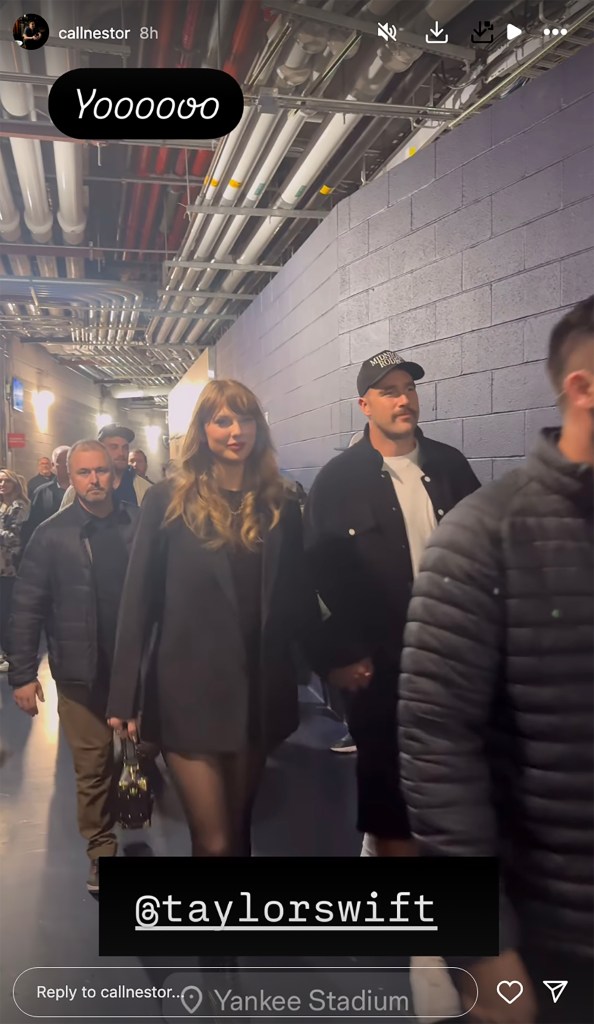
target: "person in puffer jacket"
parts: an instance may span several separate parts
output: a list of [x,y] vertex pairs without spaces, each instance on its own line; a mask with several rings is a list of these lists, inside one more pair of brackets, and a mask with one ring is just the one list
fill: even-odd
[[[548,366],[562,417],[562,429],[544,429],[533,452],[522,466],[463,500],[447,515],[427,545],[408,611],[400,676],[399,736],[402,786],[413,834],[427,856],[497,856],[501,868],[500,956],[464,964],[479,984],[478,1001],[465,1020],[521,1024],[550,1021],[578,1024],[592,1021],[594,862],[594,639],[593,476],[594,454],[594,299],[592,295],[558,322],[550,338]],[[496,991],[500,981],[519,982],[524,991],[509,1004]],[[543,981],[560,979],[569,983],[555,1004]],[[475,1002],[476,989],[470,978],[466,977],[461,993],[465,1010]]]

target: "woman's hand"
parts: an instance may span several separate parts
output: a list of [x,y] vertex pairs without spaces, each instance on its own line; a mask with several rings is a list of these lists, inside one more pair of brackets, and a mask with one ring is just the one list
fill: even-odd
[[116,732],[121,739],[129,739],[134,743],[138,742],[138,728],[136,719],[131,719],[126,721],[118,718],[112,717],[107,720],[107,724]]

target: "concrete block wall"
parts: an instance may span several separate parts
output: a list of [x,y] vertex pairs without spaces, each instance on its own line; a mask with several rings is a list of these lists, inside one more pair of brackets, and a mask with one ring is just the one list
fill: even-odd
[[340,203],[217,345],[217,376],[236,376],[254,389],[267,409],[282,468],[309,486],[317,471],[365,424],[356,400],[355,380],[360,362],[386,346],[422,363],[427,373],[419,387],[422,427],[427,435],[463,449],[483,482],[497,477],[519,463],[531,448],[541,427],[559,422],[544,364],[550,329],[568,308],[594,291],[594,156],[592,148],[594,113],[591,47],[436,140],[434,144]]
[[[135,431],[137,444],[146,451],[149,458],[149,476],[154,480],[160,479],[162,466],[168,459],[168,452],[161,443],[157,454],[149,454],[144,427],[154,424],[162,426],[162,435],[167,433],[164,412],[127,409],[122,402],[106,401],[101,408],[99,389],[90,381],[66,367],[60,365],[42,346],[21,343],[16,339],[6,345],[6,354],[0,353],[5,362],[4,373],[7,384],[14,375],[23,381],[25,393],[25,408],[23,412],[12,411],[4,397],[7,422],[7,432],[25,433],[26,437],[26,448],[0,453],[0,465],[6,464],[29,479],[36,473],[38,459],[43,456],[51,457],[53,449],[61,444],[72,444],[79,439],[97,436],[97,415],[102,411]],[[52,391],[56,398],[49,410],[47,432],[40,430],[35,418],[31,397],[33,391],[42,388]]]

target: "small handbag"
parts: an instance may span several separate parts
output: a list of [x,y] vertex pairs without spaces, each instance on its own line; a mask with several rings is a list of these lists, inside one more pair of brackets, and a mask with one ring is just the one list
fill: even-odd
[[117,796],[118,822],[123,829],[138,829],[150,827],[154,800],[154,796],[150,781],[140,765],[135,745],[131,740],[125,738],[122,742],[123,766],[118,783]]

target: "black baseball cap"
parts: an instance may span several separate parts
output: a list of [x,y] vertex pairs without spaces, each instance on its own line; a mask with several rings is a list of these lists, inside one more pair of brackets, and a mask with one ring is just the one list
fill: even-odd
[[395,352],[389,350],[385,350],[371,357],[362,364],[357,379],[358,396],[363,397],[368,390],[378,384],[381,379],[394,369],[402,370],[410,374],[414,381],[420,379],[425,375],[425,370],[417,363],[408,361]]
[[118,424],[108,424],[100,429],[97,440],[102,443],[106,438],[121,437],[130,443],[135,440],[135,433],[130,429]]

